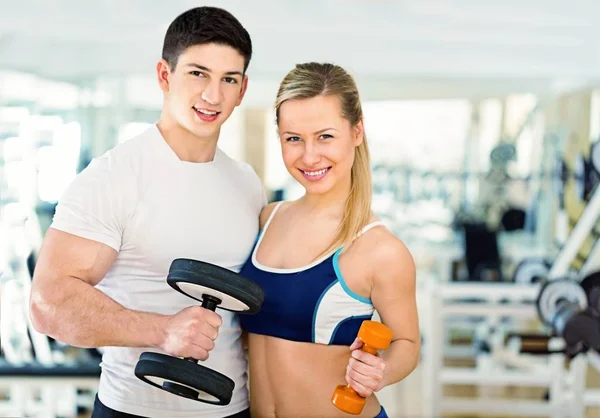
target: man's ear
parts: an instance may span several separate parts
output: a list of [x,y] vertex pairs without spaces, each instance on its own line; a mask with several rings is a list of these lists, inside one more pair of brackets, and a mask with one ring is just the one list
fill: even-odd
[[248,84],[248,76],[246,75],[245,74],[242,82],[242,86],[236,106],[238,106],[241,104],[247,90]]
[[169,77],[171,73],[171,69],[169,65],[166,60],[162,59],[156,64],[156,71],[158,83],[161,90],[165,93],[169,91]]

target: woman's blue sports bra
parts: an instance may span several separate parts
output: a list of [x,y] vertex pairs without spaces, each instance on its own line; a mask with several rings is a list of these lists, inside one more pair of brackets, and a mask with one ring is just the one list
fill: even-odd
[[[251,255],[241,269],[240,274],[257,282],[264,290],[265,296],[260,312],[254,315],[239,315],[242,328],[249,333],[266,335],[294,341],[317,343],[331,345],[351,345],[354,340],[363,321],[372,318],[374,310],[371,300],[358,295],[348,288],[341,273],[338,260],[341,248],[304,267],[289,269],[273,268],[262,265],[256,259],[257,250],[275,214],[283,202],[279,202],[273,210],[258,237]],[[359,235],[364,233],[371,228],[384,223],[376,221],[363,228]]]

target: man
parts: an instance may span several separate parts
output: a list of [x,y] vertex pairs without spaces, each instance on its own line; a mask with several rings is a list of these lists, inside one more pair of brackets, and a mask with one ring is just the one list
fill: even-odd
[[[157,81],[165,96],[160,120],[145,132],[96,158],[76,178],[62,197],[43,243],[33,282],[30,311],[36,329],[58,340],[78,347],[104,347],[100,385],[92,417],[249,417],[246,381],[246,364],[237,316],[226,311],[212,312],[166,285],[166,277],[172,260],[178,258],[198,259],[238,271],[250,251],[258,231],[258,216],[266,200],[260,180],[248,164],[233,161],[217,147],[221,127],[244,97],[248,81],[246,73],[252,53],[251,40],[246,30],[230,13],[215,7],[198,7],[183,13],[172,22],[165,36],[162,57],[156,68]],[[229,406],[217,406],[187,399],[153,387],[134,376],[134,369],[140,354],[145,351],[156,351],[179,357],[192,357],[235,381],[235,389]]]

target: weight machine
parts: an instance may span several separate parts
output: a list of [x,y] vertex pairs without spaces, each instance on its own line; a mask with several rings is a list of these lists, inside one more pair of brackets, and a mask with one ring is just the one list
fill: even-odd
[[[600,275],[595,271],[600,249],[600,235],[597,230],[600,225],[600,188],[596,187],[581,216],[576,223],[564,245],[560,250],[539,293],[536,304],[540,319],[565,341],[565,354],[571,358],[585,353],[591,365],[600,371],[600,308]],[[587,257],[582,257],[581,252],[591,236],[593,240],[593,248]],[[582,268],[577,268],[573,261],[580,259]]]
[[[548,264],[530,262],[519,269],[522,279],[505,282],[466,282],[430,283],[425,303],[430,307],[423,316],[426,342],[424,349],[426,384],[424,393],[425,417],[439,416],[444,412],[482,413],[493,411],[498,414],[523,416],[584,417],[586,406],[600,405],[600,393],[584,386],[588,365],[600,370],[600,274],[595,273],[600,255],[600,187],[596,187],[563,246]],[[444,366],[444,321],[450,317],[484,318],[476,336],[481,343],[477,355],[475,368]],[[546,391],[546,399],[520,399],[502,400],[489,397],[484,394],[496,386],[519,386],[536,387]],[[448,397],[443,394],[444,384],[476,385],[481,398],[466,399]],[[540,319],[550,332],[535,334],[514,332],[514,321],[527,321]]]

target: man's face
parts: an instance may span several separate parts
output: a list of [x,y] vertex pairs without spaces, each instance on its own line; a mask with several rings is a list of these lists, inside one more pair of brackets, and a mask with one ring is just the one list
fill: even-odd
[[179,56],[174,72],[166,62],[161,60],[157,67],[159,83],[165,95],[165,110],[174,121],[197,137],[208,139],[217,139],[222,125],[241,102],[247,87],[247,78],[244,74],[244,57],[236,50],[228,46],[210,43],[189,47]]

